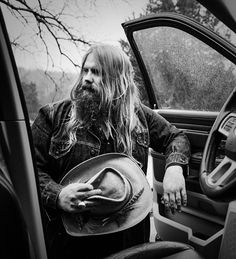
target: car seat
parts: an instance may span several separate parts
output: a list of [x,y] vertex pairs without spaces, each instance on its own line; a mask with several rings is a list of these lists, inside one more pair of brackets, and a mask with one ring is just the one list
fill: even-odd
[[167,241],[157,241],[159,242],[144,243],[146,244],[137,245],[106,257],[105,259],[158,259],[162,258],[162,259],[166,258],[171,259],[201,259],[205,258],[203,257],[190,246],[186,244],[177,242]]

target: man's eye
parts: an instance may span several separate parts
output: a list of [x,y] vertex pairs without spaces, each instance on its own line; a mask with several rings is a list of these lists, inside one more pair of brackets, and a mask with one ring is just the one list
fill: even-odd
[[88,73],[88,69],[87,68],[83,68],[83,72],[86,73]]
[[95,75],[98,75],[99,73],[98,69],[92,69],[92,73]]

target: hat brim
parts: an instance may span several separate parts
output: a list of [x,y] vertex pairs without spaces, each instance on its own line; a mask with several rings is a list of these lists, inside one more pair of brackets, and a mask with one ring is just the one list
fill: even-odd
[[86,182],[97,173],[107,167],[113,168],[123,174],[131,183],[134,195],[138,193],[143,189],[142,194],[133,205],[133,209],[127,212],[123,218],[117,222],[118,221],[112,221],[104,225],[103,225],[99,219],[90,219],[81,227],[77,219],[75,214],[65,213],[62,214],[62,221],[66,231],[69,235],[76,236],[101,235],[118,232],[134,226],[144,219],[152,209],[152,191],[145,175],[142,170],[137,164],[136,162],[126,155],[118,153],[108,153],[87,160],[72,168],[63,178],[60,183],[64,186],[76,182]]

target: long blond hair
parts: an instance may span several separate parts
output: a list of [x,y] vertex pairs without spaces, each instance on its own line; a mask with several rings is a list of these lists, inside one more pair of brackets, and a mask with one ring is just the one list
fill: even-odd
[[[137,122],[137,117],[135,110],[139,102],[139,93],[133,78],[133,69],[130,61],[127,55],[119,48],[111,45],[100,44],[90,47],[90,48],[85,55],[82,61],[82,70],[89,54],[92,53],[97,64],[99,73],[102,77],[100,88],[102,89],[101,100],[100,104],[104,106],[108,112],[106,120],[104,122],[104,126],[111,136],[116,139],[117,150],[126,154],[132,156],[132,144],[131,133]],[[71,92],[71,99],[73,104],[70,119],[67,125],[67,129],[71,143],[76,143],[76,130],[82,125],[76,113],[76,91],[81,85],[83,75],[81,72],[78,80]]]

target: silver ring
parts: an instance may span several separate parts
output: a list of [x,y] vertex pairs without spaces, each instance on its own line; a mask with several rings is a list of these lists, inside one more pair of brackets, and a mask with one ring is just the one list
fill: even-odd
[[77,206],[82,208],[86,207],[86,205],[84,201],[79,201]]

